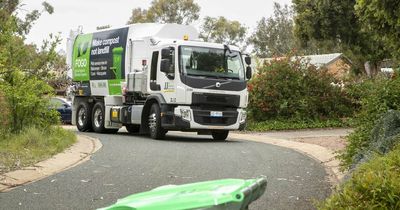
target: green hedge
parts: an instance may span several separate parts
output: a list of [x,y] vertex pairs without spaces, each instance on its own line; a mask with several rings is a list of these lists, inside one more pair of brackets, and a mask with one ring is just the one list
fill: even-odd
[[354,110],[352,100],[342,88],[333,84],[337,82],[332,75],[328,74],[326,70],[322,69],[316,69],[313,65],[308,65],[305,60],[298,60],[292,61],[288,58],[282,58],[265,63],[257,72],[249,83],[249,107],[248,105],[249,116],[253,121],[258,122],[269,120],[310,121],[322,121],[334,119],[338,119],[351,116]]
[[330,209],[334,210],[339,209],[400,209],[400,147],[397,148],[385,156],[377,156],[370,161],[361,165],[353,172],[352,177],[341,186],[340,190],[333,194],[323,203],[319,204],[319,209]]
[[361,154],[368,149],[373,139],[373,130],[376,125],[382,118],[382,116],[390,110],[400,110],[400,78],[396,77],[392,79],[388,79],[383,77],[377,77],[377,78],[366,80],[361,83],[355,84],[349,87],[348,86],[348,91],[353,98],[359,103],[360,109],[354,119],[355,131],[349,135],[347,139],[349,144],[340,156],[339,156],[342,161],[342,165],[344,169],[348,169],[359,161],[359,154]]
[[285,130],[300,129],[323,128],[331,128],[346,127],[350,127],[351,123],[351,120],[339,119],[317,120],[281,120],[277,119],[275,120],[269,120],[258,122],[249,121],[247,125],[246,130],[251,131],[256,131],[260,132],[272,130]]

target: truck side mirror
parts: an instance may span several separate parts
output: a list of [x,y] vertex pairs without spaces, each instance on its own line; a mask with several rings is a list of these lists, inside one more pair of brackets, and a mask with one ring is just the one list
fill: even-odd
[[245,57],[245,61],[247,65],[251,65],[251,57],[247,56]]
[[168,78],[170,79],[174,79],[175,67],[174,62],[175,54],[174,56],[175,50],[175,48],[173,47],[169,47],[161,50],[161,60],[160,71],[165,73]]
[[174,72],[171,72],[171,64],[169,59],[163,59],[161,60],[160,71],[165,73],[167,74],[172,73]]
[[168,58],[171,57],[171,48],[165,48],[161,50],[161,56],[164,60],[164,58]]
[[249,65],[246,69],[246,77],[247,79],[251,79],[252,75],[252,69]]

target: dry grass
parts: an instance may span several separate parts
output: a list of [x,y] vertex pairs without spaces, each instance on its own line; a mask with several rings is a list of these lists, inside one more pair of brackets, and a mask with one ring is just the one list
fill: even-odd
[[6,172],[18,169],[22,167],[29,166],[48,158],[64,150],[73,144],[76,140],[76,136],[73,132],[65,130],[59,127],[52,127],[46,130],[34,128],[27,128],[19,134],[10,134],[1,139],[0,140],[0,174]]

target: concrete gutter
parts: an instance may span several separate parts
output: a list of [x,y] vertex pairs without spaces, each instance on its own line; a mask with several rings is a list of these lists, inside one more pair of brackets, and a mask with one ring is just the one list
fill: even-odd
[[0,175],[0,192],[8,191],[18,186],[40,180],[44,178],[68,169],[80,164],[90,159],[90,156],[101,148],[102,146],[101,142],[97,139],[82,135],[77,135],[77,142],[69,148],[63,152],[56,155],[46,160],[40,162],[31,167],[26,167],[22,169],[6,173]]
[[287,140],[267,137],[265,136],[246,134],[232,133],[229,136],[229,138],[235,139],[252,141],[270,144],[295,150],[312,158],[321,163],[324,167],[328,175],[330,184],[333,186],[335,186],[340,183],[344,176],[344,174],[340,171],[339,162],[335,157],[334,151],[318,145],[298,142]]

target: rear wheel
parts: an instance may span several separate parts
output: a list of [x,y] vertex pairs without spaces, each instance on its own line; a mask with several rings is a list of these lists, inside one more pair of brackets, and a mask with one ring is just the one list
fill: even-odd
[[125,125],[126,128],[129,133],[138,133],[140,130],[140,125],[130,124]]
[[226,139],[228,136],[229,135],[229,131],[224,130],[222,131],[212,131],[212,135],[213,139],[218,141],[222,141],[226,140]]
[[100,102],[98,102],[94,105],[92,113],[92,126],[94,131],[100,133],[101,133],[105,132],[104,123],[104,104]]
[[106,129],[104,125],[105,123],[105,110],[104,103],[102,102],[98,102],[94,105],[92,113],[92,126],[94,131],[100,133],[114,133],[118,132],[118,129]]
[[155,103],[151,106],[148,118],[148,122],[149,130],[151,138],[156,139],[163,139],[165,136],[166,132],[161,126],[161,118],[160,109],[158,105],[158,104]]
[[76,121],[77,129],[82,132],[91,131],[92,129],[92,125],[91,121],[92,117],[91,115],[92,111],[92,108],[89,103],[85,102],[81,102],[78,106],[76,114]]

